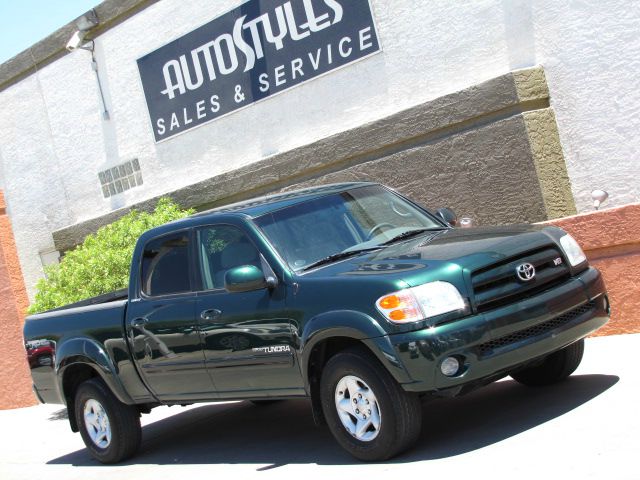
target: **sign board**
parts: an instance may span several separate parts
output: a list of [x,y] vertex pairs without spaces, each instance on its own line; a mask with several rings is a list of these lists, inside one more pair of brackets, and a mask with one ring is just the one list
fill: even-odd
[[242,5],[139,59],[138,65],[155,139],[161,141],[348,64],[380,51],[380,47],[368,0],[250,0]]

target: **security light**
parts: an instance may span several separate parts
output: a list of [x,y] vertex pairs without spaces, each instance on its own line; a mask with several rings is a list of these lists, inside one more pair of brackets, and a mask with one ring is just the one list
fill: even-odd
[[66,49],[71,52],[79,48],[83,48],[83,43],[86,32],[78,30],[74,32],[74,33],[67,43],[66,45]]
[[70,52],[80,49],[86,50],[91,52],[92,69],[95,73],[103,109],[102,116],[104,120],[110,120],[110,115],[105,100],[103,90],[98,71],[98,63],[97,63],[94,50],[95,44],[93,40],[85,41],[85,38],[90,30],[94,29],[99,23],[96,12],[92,9],[76,19],[75,24],[77,29],[66,44],[66,49]]
[[99,22],[96,14],[94,10],[90,10],[78,18],[77,18],[75,22],[77,29],[67,43],[66,48],[69,52],[79,49],[83,49],[91,51],[93,50],[93,42],[90,47],[85,47],[84,44],[89,42],[84,41],[86,34],[87,36],[88,31],[97,26]]

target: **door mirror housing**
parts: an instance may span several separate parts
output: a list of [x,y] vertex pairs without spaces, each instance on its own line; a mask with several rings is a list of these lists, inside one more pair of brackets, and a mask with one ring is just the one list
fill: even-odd
[[459,226],[458,225],[457,217],[453,210],[446,208],[439,208],[436,212],[437,215],[449,225],[453,227]]
[[224,282],[226,290],[231,293],[244,292],[262,289],[269,286],[262,271],[254,265],[244,265],[230,269],[225,273]]

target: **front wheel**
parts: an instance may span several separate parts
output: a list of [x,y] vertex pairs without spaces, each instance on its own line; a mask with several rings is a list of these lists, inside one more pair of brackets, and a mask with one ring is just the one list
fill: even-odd
[[581,362],[584,351],[584,339],[583,339],[547,356],[540,364],[520,370],[511,374],[511,377],[519,383],[529,386],[543,386],[552,384],[563,380],[570,376],[577,368]]
[[118,400],[103,382],[97,379],[92,379],[83,383],[78,387],[75,398],[74,411],[77,424],[84,442],[91,455],[99,461],[106,464],[119,462],[132,456],[138,450],[141,440],[141,430],[139,413],[134,406],[124,404]]
[[320,388],[322,407],[328,425],[333,435],[341,446],[357,459],[368,461],[379,461],[388,459],[407,449],[414,444],[420,434],[422,418],[420,401],[416,395],[405,392],[375,357],[364,348],[351,348],[335,355],[327,363],[322,373]]

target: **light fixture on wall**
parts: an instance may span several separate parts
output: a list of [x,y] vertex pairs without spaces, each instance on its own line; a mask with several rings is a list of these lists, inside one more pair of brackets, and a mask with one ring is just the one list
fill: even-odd
[[473,222],[472,218],[468,217],[462,217],[459,222],[460,229],[461,228],[469,228],[473,227]]
[[608,193],[606,191],[597,189],[592,191],[591,194],[593,200],[593,204],[595,209],[598,210],[602,203],[606,201],[608,197]]
[[[77,29],[66,44],[66,48],[69,52],[79,49],[83,49],[93,51],[93,41],[89,42],[85,42],[85,38],[88,32],[93,28],[97,26],[99,22],[95,11],[92,9],[76,19],[75,24]],[[92,43],[90,47],[84,45],[88,43]]]
[[92,51],[93,49],[93,45],[90,47],[83,46],[84,44],[84,38],[87,33],[82,31],[78,30],[74,32],[74,33],[66,45],[66,49],[71,52],[79,48],[86,49]]
[[85,38],[90,30],[98,25],[99,21],[95,12],[93,9],[76,19],[75,23],[78,29],[73,34],[66,45],[66,49],[70,52],[81,49],[91,52],[92,64],[92,68],[95,72],[99,91],[103,109],[102,116],[104,120],[110,120],[110,115],[107,109],[102,86],[98,71],[98,65],[95,58],[95,54],[94,50],[95,44],[93,40],[85,41]]

